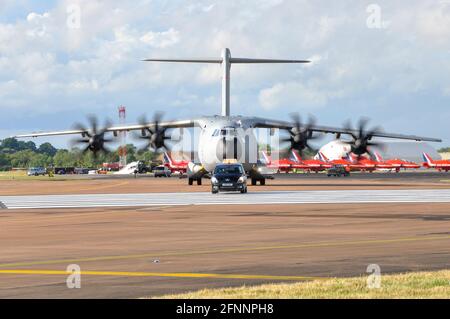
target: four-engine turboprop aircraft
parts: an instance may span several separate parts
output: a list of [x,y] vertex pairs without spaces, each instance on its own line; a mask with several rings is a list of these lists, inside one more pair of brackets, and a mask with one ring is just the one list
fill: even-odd
[[168,121],[161,122],[158,114],[153,122],[142,121],[138,124],[119,126],[113,126],[107,125],[99,130],[97,120],[91,118],[91,129],[78,124],[73,130],[26,134],[15,137],[20,138],[65,135],[78,135],[82,137],[76,141],[85,145],[84,151],[98,152],[106,150],[106,144],[111,141],[106,135],[111,132],[116,137],[121,131],[140,131],[140,138],[147,140],[147,146],[155,150],[166,148],[166,142],[169,138],[166,134],[167,129],[199,127],[201,131],[199,138],[198,155],[199,163],[190,162],[187,171],[190,185],[196,180],[199,185],[203,176],[214,169],[216,165],[226,159],[234,158],[243,165],[253,182],[259,181],[260,184],[265,182],[264,176],[259,173],[257,167],[258,149],[256,136],[254,132],[255,128],[278,129],[286,131],[290,134],[286,142],[290,142],[290,148],[301,151],[308,146],[308,140],[314,139],[313,132],[328,133],[333,133],[339,136],[343,134],[349,135],[353,138],[351,142],[352,152],[358,155],[366,153],[368,146],[372,145],[372,138],[377,137],[440,142],[440,139],[408,135],[385,133],[377,129],[365,132],[347,126],[343,128],[320,126],[310,123],[306,125],[302,124],[299,117],[295,117],[292,122],[245,116],[230,116],[230,72],[232,64],[257,63],[308,63],[308,60],[288,60],[237,58],[231,56],[229,49],[224,49],[220,58],[185,59],[148,59],[143,61],[156,62],[176,62],[209,63],[220,64],[223,70],[222,87],[222,115],[206,116],[195,119]]

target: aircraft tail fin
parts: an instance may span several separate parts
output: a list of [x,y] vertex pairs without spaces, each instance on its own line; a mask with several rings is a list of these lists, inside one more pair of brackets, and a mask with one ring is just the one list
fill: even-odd
[[355,162],[359,159],[358,158],[355,154],[351,153],[347,153],[347,155],[343,158],[351,162]]
[[382,157],[378,152],[374,152],[374,155],[377,162],[383,162],[383,158]]
[[319,156],[320,160],[324,161],[325,162],[329,162],[329,159],[321,152],[319,152]]
[[297,150],[293,150],[291,151],[292,157],[293,158],[295,162],[299,163],[303,160],[302,159],[300,155]]
[[166,152],[164,152],[163,157],[164,163],[171,165],[173,164],[173,162],[171,156]]
[[422,155],[425,162],[429,165],[433,164],[434,161],[429,154],[425,153],[422,154]]
[[264,160],[265,164],[269,165],[270,163],[271,165],[271,157],[264,151],[262,151],[262,153]]
[[308,63],[311,61],[305,60],[293,60],[271,59],[240,58],[232,57],[229,48],[223,48],[221,58],[187,58],[179,59],[157,58],[144,59],[143,61],[150,62],[173,62],[196,63],[205,63],[222,64],[222,111],[221,116],[230,116],[230,72],[232,64],[247,64],[284,63]]

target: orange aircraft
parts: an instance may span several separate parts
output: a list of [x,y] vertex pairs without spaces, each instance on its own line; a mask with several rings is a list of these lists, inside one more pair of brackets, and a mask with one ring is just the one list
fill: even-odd
[[163,160],[164,166],[168,167],[172,172],[178,172],[182,174],[186,173],[188,164],[188,161],[183,161],[185,160],[179,161],[174,161],[171,157],[167,152],[164,152],[163,156]]
[[317,172],[322,171],[328,169],[332,167],[332,164],[325,162],[326,161],[312,159],[306,160],[302,159],[301,157],[296,150],[292,150],[292,155],[295,163],[300,164],[302,164],[304,168],[301,168],[309,172],[313,171],[317,173]]
[[348,153],[347,157],[351,164],[350,167],[353,170],[357,170],[367,172],[365,171],[371,172],[375,171],[377,168],[377,162],[374,161],[364,156],[359,156],[359,157],[352,153]]
[[277,171],[278,173],[281,172],[288,173],[292,171],[294,169],[302,169],[305,167],[287,158],[280,159],[276,160],[272,160],[270,156],[264,151],[262,151],[263,159],[264,157],[264,162],[269,169],[273,169]]
[[377,165],[378,168],[385,169],[393,169],[397,172],[399,172],[401,168],[406,169],[416,169],[420,168],[420,165],[413,162],[405,161],[406,160],[396,159],[384,160],[378,152],[374,153],[376,159]]
[[433,160],[427,153],[423,153],[423,157],[425,161],[423,164],[423,166],[429,168],[433,168],[439,171],[443,171],[448,172],[450,169],[450,160]]
[[347,160],[343,158],[340,159],[330,160],[321,152],[318,153],[318,154],[321,161],[325,162],[332,165],[340,165],[346,168],[347,171],[350,171],[352,168],[352,163],[351,163]]

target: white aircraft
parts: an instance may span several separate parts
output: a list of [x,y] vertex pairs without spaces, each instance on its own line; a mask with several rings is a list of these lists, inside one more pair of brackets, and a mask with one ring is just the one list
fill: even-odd
[[348,126],[341,128],[318,126],[311,121],[305,125],[302,124],[298,115],[293,118],[292,122],[275,120],[256,117],[230,116],[230,72],[232,64],[255,63],[310,63],[306,60],[289,60],[267,59],[239,58],[232,57],[229,49],[225,47],[220,58],[188,59],[147,59],[143,61],[152,62],[173,62],[212,63],[221,64],[223,70],[222,83],[222,110],[221,115],[210,116],[178,121],[160,121],[160,115],[156,114],[154,122],[143,121],[139,124],[134,125],[116,126],[106,125],[103,129],[98,129],[97,121],[93,118],[90,119],[91,125],[90,129],[78,124],[74,130],[25,134],[14,137],[21,138],[64,135],[81,135],[82,138],[76,141],[87,145],[84,151],[98,152],[106,150],[105,144],[112,141],[104,136],[109,132],[116,136],[122,131],[140,131],[141,137],[148,142],[147,146],[155,150],[166,147],[166,130],[177,128],[188,128],[197,127],[201,129],[199,139],[198,156],[200,163],[189,163],[187,173],[190,186],[195,181],[200,185],[203,176],[214,170],[216,165],[226,159],[233,159],[242,164],[250,177],[253,185],[259,182],[265,185],[265,177],[258,169],[258,147],[254,129],[259,128],[286,130],[290,136],[282,141],[290,143],[290,148],[300,151],[309,148],[308,141],[315,138],[313,132],[334,133],[339,138],[342,133],[352,136],[351,146],[352,152],[358,155],[366,153],[368,146],[372,145],[371,138],[378,137],[439,142],[439,139],[408,135],[384,133],[377,129],[366,132]]

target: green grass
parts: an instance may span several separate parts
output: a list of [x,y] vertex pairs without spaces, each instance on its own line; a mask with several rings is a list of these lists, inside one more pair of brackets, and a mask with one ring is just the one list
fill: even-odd
[[381,280],[381,288],[377,289],[371,289],[367,288],[367,276],[348,278],[332,278],[324,280],[317,280],[305,282],[276,284],[268,284],[257,286],[246,286],[235,288],[213,289],[207,289],[183,294],[171,295],[166,295],[158,298],[180,299],[225,298],[241,299],[245,298],[252,299],[272,299],[325,298],[337,299],[354,298],[360,299],[365,298],[387,298],[391,299],[410,298],[429,298],[450,299],[450,270],[444,270],[435,272],[420,272],[400,274],[382,275]]
[[25,171],[9,171],[5,172],[0,172],[0,180],[23,180],[27,181],[34,180],[42,180],[46,181],[51,180],[65,180],[64,176],[58,176],[50,177],[46,175],[47,176],[27,176],[27,172]]

